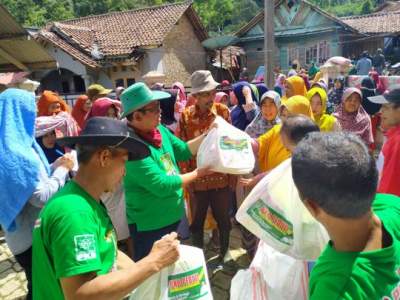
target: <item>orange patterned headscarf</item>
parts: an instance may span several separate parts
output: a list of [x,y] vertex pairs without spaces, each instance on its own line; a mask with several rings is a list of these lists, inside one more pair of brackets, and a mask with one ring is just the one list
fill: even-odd
[[[69,112],[69,108],[65,101],[56,93],[51,91],[45,90],[47,91],[44,91],[37,104],[38,110],[38,116],[47,116],[51,115],[49,112],[49,106],[53,103],[59,103],[60,105],[60,111]],[[56,114],[58,113],[57,111]]]

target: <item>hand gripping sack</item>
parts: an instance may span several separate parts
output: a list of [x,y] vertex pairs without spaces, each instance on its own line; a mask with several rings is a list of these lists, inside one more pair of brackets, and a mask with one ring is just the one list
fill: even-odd
[[257,184],[241,206],[236,215],[237,220],[250,231],[270,246],[280,252],[291,256],[297,259],[310,260],[314,260],[319,256],[329,239],[327,233],[320,223],[313,218],[302,202],[292,178],[291,159],[288,159],[273,170]]
[[207,269],[203,252],[201,249],[189,246],[181,245],[179,247],[180,258],[176,263],[164,269],[160,272],[152,276],[142,283],[131,295],[130,300],[179,300],[188,299],[211,300],[213,299],[207,274]]
[[198,151],[197,158],[197,164],[198,168],[211,167],[211,170],[216,172],[228,174],[248,174],[254,169],[255,159],[251,144],[251,138],[249,135],[233,126],[217,115],[215,122],[218,127],[211,130],[201,144]]
[[[255,300],[308,300],[308,267],[306,261],[297,260],[291,257],[281,253],[268,246],[267,244],[260,242],[255,256],[248,270],[239,272],[235,276],[232,281],[231,290],[231,300],[240,300],[244,299]],[[235,283],[239,286],[234,286]]]

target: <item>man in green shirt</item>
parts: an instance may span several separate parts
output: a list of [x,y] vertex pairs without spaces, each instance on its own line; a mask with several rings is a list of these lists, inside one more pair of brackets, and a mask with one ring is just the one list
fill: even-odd
[[76,147],[80,166],[75,178],[56,194],[43,209],[36,222],[33,234],[33,299],[43,300],[74,299],[121,299],[147,278],[176,261],[178,256],[176,233],[164,237],[155,243],[149,255],[136,263],[117,249],[117,241],[113,226],[104,206],[100,201],[100,197],[103,193],[112,191],[121,181],[125,173],[125,162],[130,159],[141,159],[149,155],[149,148],[135,136],[122,121],[99,117],[90,119],[80,136],[64,138],[58,141],[61,146]]
[[201,135],[195,139],[186,143],[175,136],[165,127],[160,125],[161,113],[159,101],[169,98],[171,94],[161,91],[152,91],[143,83],[136,83],[125,90],[121,96],[124,112],[122,117],[126,117],[128,121],[128,126],[139,136],[143,139],[150,150],[150,156],[144,159],[128,162],[126,168],[127,172],[124,181],[124,185],[126,196],[126,205],[127,217],[131,235],[134,243],[134,260],[138,261],[147,255],[150,251],[153,243],[164,235],[177,230],[180,221],[185,214],[183,195],[183,188],[198,178],[211,174],[207,169],[197,169],[181,176],[177,162],[189,160],[196,152],[206,134]]
[[331,300],[342,299],[382,299],[387,300],[400,298],[400,199],[392,195],[376,194],[378,175],[375,163],[363,141],[353,134],[345,133],[311,133],[297,145],[292,157],[293,178],[304,203],[311,213],[327,230],[331,239],[326,248],[319,258],[311,273],[310,282],[310,299],[314,300],[327,299]]

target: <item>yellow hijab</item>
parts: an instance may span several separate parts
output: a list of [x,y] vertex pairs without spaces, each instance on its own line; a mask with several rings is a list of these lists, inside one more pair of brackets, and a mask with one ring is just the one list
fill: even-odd
[[290,97],[287,101],[281,105],[285,107],[286,107],[291,115],[295,115],[300,114],[304,115],[314,120],[314,118],[311,107],[310,102],[306,97],[297,95],[297,96]]
[[320,116],[314,115],[314,118],[316,123],[319,127],[321,131],[328,132],[333,131],[336,120],[337,119],[333,116],[326,114],[327,102],[327,95],[324,89],[318,87],[314,87],[307,93],[307,97],[311,104],[311,100],[313,96],[317,94],[320,96],[322,105],[322,113]]
[[[306,86],[304,80],[299,76],[292,76],[286,79],[286,83],[290,84],[292,87],[294,91],[294,95],[298,95],[305,96],[307,92]],[[283,103],[284,102],[288,99],[286,95],[282,98]]]

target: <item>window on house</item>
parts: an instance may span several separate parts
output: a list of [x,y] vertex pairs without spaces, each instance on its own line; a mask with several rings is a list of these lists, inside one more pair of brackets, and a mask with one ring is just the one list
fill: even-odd
[[124,79],[116,79],[115,82],[115,87],[125,87],[124,83]]
[[257,48],[257,51],[263,51],[263,48]]
[[126,72],[127,68],[126,66],[122,66],[121,69],[122,72]]
[[70,86],[68,81],[62,81],[61,84],[62,88],[62,92],[65,93],[70,93]]
[[128,87],[133,84],[137,82],[136,81],[135,78],[127,78],[127,87]]
[[324,63],[330,56],[329,45],[327,41],[323,41],[311,46],[310,46],[306,48],[306,64],[310,64],[313,62],[320,64]]
[[312,45],[314,46],[307,47],[306,50],[306,64],[311,64],[313,62],[318,62],[318,52],[317,45]]
[[86,91],[85,84],[85,83],[82,77],[78,75],[74,76],[73,75],[73,79],[75,88],[75,92],[81,93]]
[[327,41],[324,41],[319,43],[319,57],[318,62],[321,64],[325,62],[330,57],[329,44],[328,45]]
[[118,72],[118,67],[117,66],[113,66],[112,69],[113,72]]

